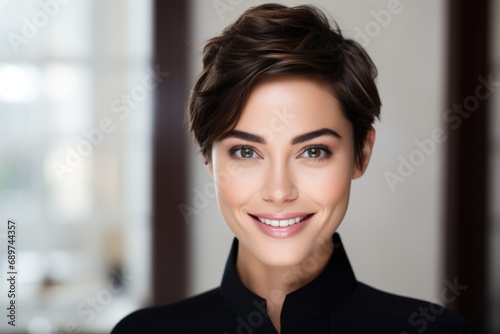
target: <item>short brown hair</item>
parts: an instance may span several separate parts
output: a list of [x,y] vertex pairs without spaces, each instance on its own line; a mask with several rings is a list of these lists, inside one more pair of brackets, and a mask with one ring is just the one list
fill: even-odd
[[362,151],[367,133],[376,118],[380,117],[381,102],[374,80],[377,75],[376,67],[362,46],[354,40],[344,38],[338,26],[334,21],[333,28],[324,13],[314,6],[304,5],[289,7],[278,4],[264,4],[247,10],[233,23],[226,27],[220,35],[210,39],[205,46],[203,52],[203,68],[190,94],[185,117],[189,131],[200,146],[200,152],[205,156],[210,155],[213,142],[221,139],[236,126],[245,103],[253,87],[260,79],[284,76],[303,76],[326,84],[340,103],[342,111],[353,127],[353,137],[356,163],[360,166],[363,159]]

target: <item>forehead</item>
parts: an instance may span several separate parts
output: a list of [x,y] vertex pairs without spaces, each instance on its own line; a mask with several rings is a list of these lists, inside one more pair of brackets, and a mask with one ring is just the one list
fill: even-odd
[[280,128],[286,127],[287,129],[301,131],[305,128],[336,127],[350,127],[350,123],[345,117],[338,101],[330,88],[320,82],[308,78],[298,77],[286,77],[284,78],[276,78],[260,81],[251,91],[235,128],[257,131],[265,129]]

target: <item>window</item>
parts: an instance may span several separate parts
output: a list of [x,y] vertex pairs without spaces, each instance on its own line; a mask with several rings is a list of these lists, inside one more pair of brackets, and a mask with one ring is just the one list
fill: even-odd
[[[18,269],[16,302],[17,310],[16,328],[32,333],[100,332],[109,330],[124,315],[146,303],[149,298],[150,262],[150,182],[152,95],[157,84],[161,84],[162,79],[152,62],[152,2],[142,0],[113,1],[109,0],[26,0],[22,1],[0,1],[1,38],[0,43],[0,218],[0,266],[6,274],[6,228],[8,219],[14,219],[17,225],[16,252]],[[4,319],[0,324],[0,333],[11,328]],[[0,285],[2,296],[7,290],[7,282],[3,279]],[[1,297],[0,306],[5,310],[9,300]]]

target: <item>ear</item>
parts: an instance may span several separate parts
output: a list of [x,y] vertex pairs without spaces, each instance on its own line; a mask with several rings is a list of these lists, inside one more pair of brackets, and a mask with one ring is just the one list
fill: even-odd
[[362,152],[363,159],[360,166],[356,161],[355,163],[353,175],[352,179],[356,179],[362,176],[366,170],[371,157],[376,135],[375,130],[372,126],[368,131],[364,142],[364,146]]
[[207,167],[209,173],[213,178],[213,165],[212,160],[210,156],[210,154],[208,154],[204,156],[204,162]]

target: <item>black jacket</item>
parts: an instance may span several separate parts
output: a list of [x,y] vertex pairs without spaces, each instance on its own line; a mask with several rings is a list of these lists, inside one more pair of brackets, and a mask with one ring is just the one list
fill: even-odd
[[[414,333],[466,334],[474,333],[469,323],[459,315],[436,304],[383,292],[357,281],[351,267],[338,234],[333,234],[334,252],[322,273],[311,282],[287,295],[283,305],[281,316],[281,334],[344,333],[362,333],[405,334]],[[111,334],[140,333],[169,333],[266,334],[277,333],[267,314],[266,307],[266,300],[253,293],[244,286],[237,275],[236,264],[238,241],[235,237],[220,287],[175,303],[138,310],[121,320]],[[458,297],[461,287],[456,280],[449,283],[441,295],[444,303]]]

